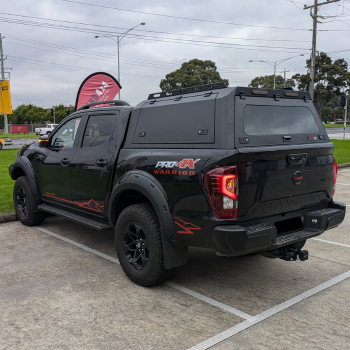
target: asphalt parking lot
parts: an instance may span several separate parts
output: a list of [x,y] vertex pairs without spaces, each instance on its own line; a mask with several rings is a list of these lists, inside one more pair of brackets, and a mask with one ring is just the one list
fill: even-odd
[[[177,268],[169,283],[151,288],[139,287],[128,280],[119,265],[115,251],[112,231],[100,233],[58,217],[50,216],[41,226],[29,228],[17,222],[0,224],[0,349],[190,349],[194,350],[213,349],[350,349],[350,216],[346,217],[344,223],[337,228],[307,242],[305,248],[309,250],[310,258],[305,262],[286,262],[278,259],[270,260],[255,254],[237,258],[217,257],[214,251],[202,249],[190,249],[188,265]],[[339,170],[336,200],[350,204],[350,167]]]

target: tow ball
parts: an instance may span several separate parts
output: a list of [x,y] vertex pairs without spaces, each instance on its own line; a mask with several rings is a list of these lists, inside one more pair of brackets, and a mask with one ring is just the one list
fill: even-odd
[[279,257],[281,259],[287,261],[295,261],[297,260],[304,261],[308,260],[308,251],[306,250],[292,250],[285,253],[285,254]]
[[286,261],[298,261],[296,260],[304,261],[308,260],[308,251],[306,250],[302,250],[300,249],[304,246],[305,242],[301,242],[304,244],[294,244],[284,247],[272,250],[269,250],[260,252],[260,254],[268,258],[279,258]]

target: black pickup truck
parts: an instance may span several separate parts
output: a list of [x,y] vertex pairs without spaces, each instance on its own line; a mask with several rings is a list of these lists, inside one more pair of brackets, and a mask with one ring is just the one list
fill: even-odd
[[212,248],[220,256],[236,256],[257,252],[267,257],[288,260],[307,260],[308,252],[302,249],[307,239],[317,236],[341,223],[345,215],[345,205],[333,201],[338,166],[333,157],[334,146],[330,141],[313,105],[308,92],[287,90],[255,89],[245,87],[225,88],[223,82],[148,95],[148,99],[133,107],[123,101],[105,101],[102,107],[95,104],[87,105],[63,120],[49,136],[42,136],[39,142],[20,149],[16,160],[9,168],[11,178],[16,180],[13,197],[18,218],[24,224],[30,226],[42,223],[47,212],[58,215],[98,230],[115,230],[116,249],[121,266],[129,278],[137,284],[148,286],[160,283],[170,276],[174,268],[186,263],[189,246]]

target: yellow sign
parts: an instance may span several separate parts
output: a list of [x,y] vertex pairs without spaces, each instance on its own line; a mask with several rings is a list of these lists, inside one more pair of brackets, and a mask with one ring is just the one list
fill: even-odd
[[10,88],[10,82],[7,80],[3,80],[2,82],[1,80],[0,99],[0,114],[12,114],[12,106]]

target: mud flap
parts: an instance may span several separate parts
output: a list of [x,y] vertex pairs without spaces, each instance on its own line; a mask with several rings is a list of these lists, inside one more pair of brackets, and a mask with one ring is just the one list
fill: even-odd
[[162,230],[163,253],[164,251],[164,265],[165,269],[169,269],[177,267],[183,265],[187,263],[188,250],[187,246],[180,248],[176,248],[172,246],[164,235]]

